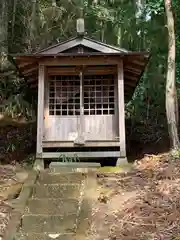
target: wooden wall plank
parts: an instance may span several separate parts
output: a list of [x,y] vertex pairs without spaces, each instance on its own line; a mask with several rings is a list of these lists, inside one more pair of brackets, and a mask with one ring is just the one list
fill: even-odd
[[73,141],[77,138],[78,134],[78,126],[77,128],[79,116],[66,117],[62,116],[48,116],[48,117],[45,122],[45,139],[48,141]]
[[[83,124],[84,136],[85,140],[94,141],[115,141],[116,138],[117,140],[117,135],[118,131],[115,116],[113,115],[84,115],[83,118]],[[78,125],[80,121],[80,116],[49,116],[45,121],[45,140],[48,141],[74,141],[78,136]]]
[[85,128],[85,135],[86,139],[90,141],[97,140],[97,141],[104,140],[111,141],[115,140],[117,136],[118,130],[116,127],[116,119],[115,115],[86,115],[84,116]]

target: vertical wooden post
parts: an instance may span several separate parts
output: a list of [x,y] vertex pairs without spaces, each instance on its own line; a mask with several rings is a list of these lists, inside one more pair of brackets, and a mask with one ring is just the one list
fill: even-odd
[[118,160],[116,165],[120,165],[122,163],[127,162],[126,153],[126,144],[125,127],[125,109],[124,104],[125,106],[124,97],[124,73],[123,64],[123,60],[121,60],[117,67],[118,75],[118,104],[119,122],[119,132],[120,150],[120,157]]
[[80,79],[80,116],[78,120],[78,136],[76,140],[73,142],[77,145],[83,145],[85,144],[84,133],[84,95],[83,78],[83,71],[81,71],[79,75]]
[[44,122],[43,129],[44,127],[43,136],[43,140],[46,140],[47,135],[46,130],[48,128],[49,112],[49,87],[48,76],[47,71],[45,71],[45,75],[44,88],[44,111],[43,109],[44,113],[44,120],[43,124]]
[[84,79],[84,75],[82,70],[81,72],[80,75],[80,134],[82,141],[83,145],[85,143],[84,134],[84,81],[83,83]]
[[44,127],[43,129],[44,123],[44,91],[45,73],[45,66],[43,65],[39,65],[38,85],[38,101],[37,118],[37,142],[36,157],[35,168],[39,170],[42,170],[40,169],[44,168],[44,163],[42,157],[42,145],[43,135]]

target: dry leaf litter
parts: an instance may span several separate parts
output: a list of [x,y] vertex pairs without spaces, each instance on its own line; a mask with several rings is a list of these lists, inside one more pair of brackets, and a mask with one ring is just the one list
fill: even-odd
[[11,183],[16,181],[16,174],[15,167],[13,166],[7,165],[9,166],[0,166],[0,240],[3,239],[3,235],[8,224],[10,219],[13,208],[2,198],[3,194],[7,187],[4,187],[8,185],[8,183]]
[[102,173],[98,174],[99,198],[93,205],[92,217],[89,223],[90,225],[90,230],[87,239],[100,240],[180,240],[180,159],[172,159],[166,154],[153,156],[147,156],[141,161],[135,163],[133,171],[124,174]]

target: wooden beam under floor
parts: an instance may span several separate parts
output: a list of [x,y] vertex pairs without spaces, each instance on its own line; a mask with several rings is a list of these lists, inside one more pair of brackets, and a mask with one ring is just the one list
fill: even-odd
[[[75,147],[74,145],[74,141],[43,141],[42,146],[44,148],[54,148],[65,147],[69,147],[73,148]],[[118,147],[120,146],[119,141],[119,140],[115,141],[86,141],[84,147]]]
[[117,158],[120,156],[120,151],[101,151],[95,152],[95,151],[93,152],[43,152],[42,154],[42,158],[45,159],[58,159],[62,157],[60,156],[72,157],[85,158],[87,159],[92,158],[106,158],[110,157]]

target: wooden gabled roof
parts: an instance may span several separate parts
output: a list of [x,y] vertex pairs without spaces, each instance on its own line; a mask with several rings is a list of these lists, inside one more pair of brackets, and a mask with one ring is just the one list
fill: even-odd
[[63,42],[57,44],[44,49],[40,51],[36,52],[36,54],[56,54],[64,52],[77,46],[82,46],[98,52],[107,53],[113,53],[128,52],[127,50],[110,45],[104,43],[87,37],[78,38],[80,37],[75,37]]
[[[122,59],[124,63],[124,81],[125,95],[129,98],[131,97],[144,71],[146,65],[149,59],[149,53],[145,52],[134,52],[130,51],[103,43],[86,37],[76,37],[57,44],[32,54],[21,54],[9,55],[17,67],[21,75],[26,78],[28,83],[30,83],[33,87],[37,87],[38,71],[38,66],[39,62],[45,59],[52,62],[55,58],[62,62],[69,62],[66,60],[71,58],[76,58],[77,62],[78,62],[80,58],[83,63],[88,62],[92,65],[95,61],[95,59],[99,59],[103,60],[102,63],[101,70],[103,67],[103,63],[108,62],[110,58],[112,63],[114,58],[116,63]],[[65,64],[60,68],[63,68],[62,73],[66,74],[65,73],[67,69]],[[113,68],[109,68],[108,72]],[[67,70],[70,71],[70,66]],[[92,69],[92,66],[88,67]]]

